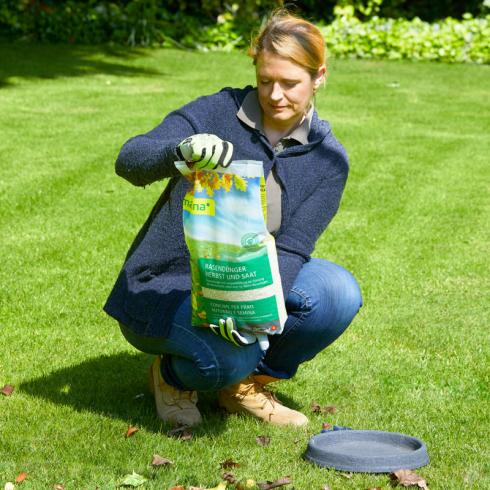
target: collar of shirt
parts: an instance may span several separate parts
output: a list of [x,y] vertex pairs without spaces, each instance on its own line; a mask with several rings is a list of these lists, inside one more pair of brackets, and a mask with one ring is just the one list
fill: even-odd
[[[259,131],[264,134],[262,122],[262,111],[259,103],[256,89],[249,92],[245,97],[237,113],[237,117],[248,126]],[[276,152],[281,151],[290,146],[301,144],[307,144],[314,110],[313,104],[301,124],[288,135],[282,138],[274,148]]]

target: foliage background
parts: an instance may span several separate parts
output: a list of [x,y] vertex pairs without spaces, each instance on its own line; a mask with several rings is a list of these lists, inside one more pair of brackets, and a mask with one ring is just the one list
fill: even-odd
[[[160,46],[228,51],[248,44],[251,32],[258,28],[265,15],[273,9],[284,5],[281,0],[247,0],[234,3],[218,0],[203,0],[192,2],[181,0],[121,0],[117,1],[99,0],[4,0],[0,6],[0,31],[3,38],[41,42],[83,44],[95,44],[108,43],[135,46]],[[285,5],[293,11],[323,26],[329,50],[337,56],[366,58],[413,59],[485,63],[489,63],[489,0],[471,0],[464,2],[449,0],[328,0],[321,2],[310,0],[298,0]]]

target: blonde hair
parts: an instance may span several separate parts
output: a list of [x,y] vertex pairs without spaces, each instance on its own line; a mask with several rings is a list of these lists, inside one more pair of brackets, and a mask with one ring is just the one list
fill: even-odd
[[312,23],[290,13],[285,9],[280,9],[273,12],[259,32],[252,40],[248,53],[255,65],[259,56],[264,50],[287,59],[306,69],[312,77],[317,76],[319,68],[326,63],[326,49],[324,39],[319,29]]

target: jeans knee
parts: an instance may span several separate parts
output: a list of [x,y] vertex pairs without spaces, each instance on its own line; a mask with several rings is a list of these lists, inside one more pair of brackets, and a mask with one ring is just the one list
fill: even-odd
[[175,385],[182,389],[202,391],[215,391],[239,382],[253,372],[263,356],[262,352],[257,343],[244,347],[229,346],[234,350],[226,355],[204,355],[202,350],[198,358],[191,359],[179,356],[170,356],[170,363]]
[[317,277],[318,281],[317,287],[313,293],[319,296],[330,297],[346,311],[352,312],[352,317],[356,314],[362,305],[362,294],[358,283],[353,274],[346,269],[336,264],[322,260],[319,268]]
[[362,306],[363,303],[361,290],[359,285],[357,281],[351,273],[345,269],[343,269],[344,280],[339,286],[341,289],[341,293],[343,296],[343,303],[345,304],[345,308],[349,311],[352,319],[358,312]]
[[302,269],[292,289],[289,300],[292,299],[288,306],[296,303],[297,308],[293,310],[298,315],[306,315],[308,319],[307,323],[313,328],[328,329],[336,330],[339,335],[350,324],[362,305],[362,298],[360,288],[354,276],[348,271],[342,267],[322,259],[311,259]]

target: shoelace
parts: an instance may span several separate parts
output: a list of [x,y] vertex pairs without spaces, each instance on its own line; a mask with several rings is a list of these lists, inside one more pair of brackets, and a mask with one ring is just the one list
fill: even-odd
[[265,397],[264,404],[269,401],[274,408],[275,403],[280,403],[276,396],[270,391],[265,388],[265,386],[257,382],[253,382],[244,388],[243,392],[239,394],[239,398],[242,400],[249,394],[261,394]]

